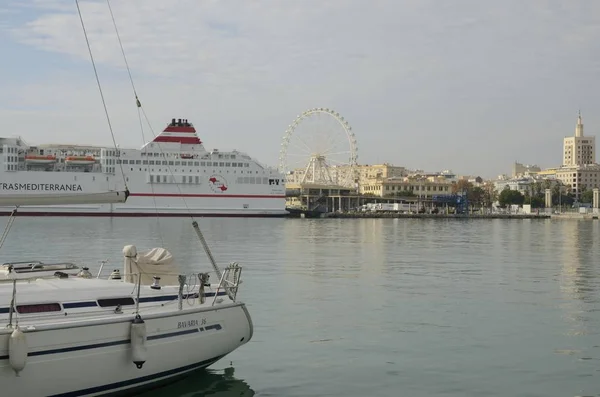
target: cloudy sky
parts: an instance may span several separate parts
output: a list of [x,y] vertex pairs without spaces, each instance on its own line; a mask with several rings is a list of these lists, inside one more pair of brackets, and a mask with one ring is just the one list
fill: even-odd
[[[356,134],[360,163],[390,163],[431,171],[449,169],[462,174],[477,174],[489,177],[508,171],[515,160],[545,167],[560,165],[563,137],[573,133],[578,109],[582,111],[587,135],[600,131],[600,1],[505,0],[501,1],[431,0],[110,0],[138,93],[154,129],[161,130],[172,117],[192,120],[207,148],[243,150],[269,165],[277,165],[282,136],[295,117],[305,109],[328,106],[344,116]],[[0,133],[21,136],[30,144],[43,143],[111,144],[111,140],[74,0],[1,0],[0,5]],[[80,0],[80,4],[118,143],[123,147],[140,147],[142,138],[132,92],[106,1]]]

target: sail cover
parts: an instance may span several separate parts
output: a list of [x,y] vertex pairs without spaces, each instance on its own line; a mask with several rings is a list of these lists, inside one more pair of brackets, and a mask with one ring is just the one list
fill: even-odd
[[152,285],[154,276],[160,277],[160,285],[178,285],[178,270],[174,262],[172,254],[164,248],[153,248],[149,250],[137,253],[135,262],[130,260],[126,260],[124,272],[126,282],[137,283],[137,278],[136,274],[142,274],[141,285]]

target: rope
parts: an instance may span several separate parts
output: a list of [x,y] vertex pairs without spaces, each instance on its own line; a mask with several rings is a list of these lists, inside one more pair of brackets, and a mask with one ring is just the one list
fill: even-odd
[[[88,37],[84,22],[82,16],[78,0],[75,0],[78,12],[79,17],[82,27],[93,68],[101,98],[107,120],[113,143],[116,151],[118,151],[118,148],[110,119],[107,108],[96,67]],[[123,168],[122,162],[119,162],[121,173],[123,178],[123,182],[126,190],[128,190],[127,186],[126,179]]]
[[124,60],[128,73],[129,77],[136,100],[136,104],[140,109],[141,103],[138,98],[138,97],[132,77],[130,69],[124,50],[120,36],[118,30],[115,18],[110,5],[110,1],[107,0],[107,4],[110,12],[111,17],[116,33],[119,43]]
[[[142,112],[146,121],[149,126],[153,136],[156,137],[156,135],[154,131],[138,96],[132,76],[128,61],[127,60],[124,49],[117,26],[116,21],[114,14],[110,5],[110,0],[106,0],[113,23],[120,47],[124,60],[136,102],[136,105]],[[194,220],[187,202],[183,196],[183,193],[177,181],[175,184],[180,194],[186,208],[189,214],[191,219]],[[159,150],[163,156],[161,158],[167,159],[160,145],[158,145]],[[167,168],[170,174],[174,174],[173,173],[170,167],[167,162]],[[145,142],[145,138],[143,137],[143,138]]]
[[[154,138],[156,138],[156,134],[144,109],[138,96],[124,49],[117,26],[116,20],[110,4],[110,0],[106,0],[118,40],[130,81],[138,110],[138,116],[140,111],[140,109],[144,117]],[[186,209],[192,221],[192,224],[196,232],[208,258],[219,277],[221,273],[200,229],[196,221],[193,216],[179,184],[176,180],[175,185],[180,195]],[[171,166],[168,165],[167,157],[159,143],[158,148],[161,154],[160,158],[165,160],[167,164],[166,166],[170,174],[174,177]],[[142,132],[142,136],[145,146],[145,138],[140,116],[140,124]],[[154,199],[155,208],[158,215],[158,210],[156,206],[156,200]],[[154,190],[152,185],[151,188],[154,196]],[[160,222],[158,226],[160,231]]]
[[1,237],[0,238],[0,249],[4,244],[5,242],[11,227],[14,222],[16,213],[17,213],[17,207],[12,211],[4,231]]
[[[159,211],[156,203],[156,199],[153,180],[150,180],[150,187],[151,189],[153,202],[155,210],[157,227],[157,232],[158,232],[162,247],[165,247],[163,236],[161,232],[160,218],[158,215]],[[141,104],[139,101],[135,101],[139,104],[138,108],[138,117],[142,139],[142,144],[145,150],[146,146],[146,143],[140,109],[141,109]]]

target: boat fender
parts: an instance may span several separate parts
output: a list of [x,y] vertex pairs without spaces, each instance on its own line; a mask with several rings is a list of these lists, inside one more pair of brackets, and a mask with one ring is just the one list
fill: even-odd
[[131,335],[130,335],[132,354],[132,360],[138,369],[141,369],[146,360],[147,354],[147,349],[146,342],[147,338],[146,325],[143,319],[138,314],[134,319],[131,325]]
[[28,354],[28,350],[26,336],[21,330],[20,327],[17,326],[12,333],[9,338],[9,343],[8,347],[9,355],[9,361],[11,366],[15,372],[16,376],[20,376],[19,374],[25,367]]

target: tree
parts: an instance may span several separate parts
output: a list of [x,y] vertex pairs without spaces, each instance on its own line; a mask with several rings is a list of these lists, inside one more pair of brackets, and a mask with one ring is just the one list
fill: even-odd
[[485,190],[480,187],[473,187],[470,192],[467,193],[467,197],[472,206],[481,206],[484,200],[485,194]]
[[543,183],[538,181],[533,183],[532,188],[533,193],[533,197],[543,197]]
[[494,202],[498,200],[498,193],[494,184],[494,183],[490,182],[486,182],[483,189],[484,190],[483,203],[487,208],[491,207]]
[[592,203],[593,201],[593,190],[586,190],[581,194],[580,199],[580,201],[583,203]]
[[531,204],[532,208],[544,208],[545,206],[545,199],[541,197],[537,197],[537,196],[531,198]]
[[501,207],[505,207],[509,205],[523,205],[525,197],[518,191],[505,188],[499,195],[499,203]]
[[466,179],[462,179],[452,185],[452,191],[454,194],[458,193],[467,192],[467,195],[473,188],[473,184],[467,180]]

